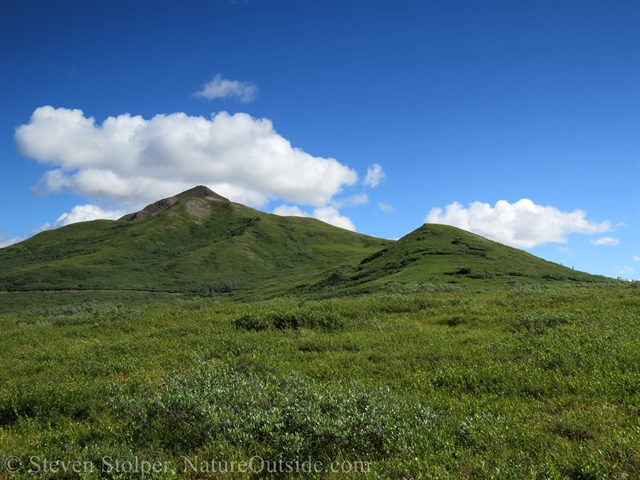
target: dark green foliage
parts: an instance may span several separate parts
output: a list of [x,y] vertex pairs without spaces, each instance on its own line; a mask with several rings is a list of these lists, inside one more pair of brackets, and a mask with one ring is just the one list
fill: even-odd
[[78,385],[66,385],[58,383],[30,383],[4,392],[0,398],[0,426],[12,425],[20,419],[35,419],[45,423],[57,421],[62,415],[78,420],[85,420],[89,414],[89,394]]
[[446,319],[443,323],[451,327],[455,327],[463,324],[468,323],[468,320],[463,317],[459,315],[457,315]]
[[218,294],[231,293],[237,288],[244,284],[244,280],[238,279],[239,280],[224,281],[220,281],[207,284],[197,284],[193,282],[187,283],[181,291],[186,294],[203,297],[212,297]]
[[496,274],[491,272],[476,272],[469,275],[469,278],[476,279],[491,279],[495,277],[497,275],[499,276],[503,274],[498,273]]
[[445,275],[466,275],[471,273],[471,268],[465,267],[461,267],[463,268],[459,268],[456,270],[444,272]]
[[235,326],[239,329],[259,331],[273,329],[297,329],[301,328],[318,329],[329,331],[341,329],[345,327],[347,323],[347,319],[340,314],[332,311],[304,308],[286,309],[283,308],[274,310],[255,311],[241,316],[234,321]]
[[360,262],[360,266],[367,263],[375,259],[380,257],[385,254],[388,250],[389,249],[385,248],[367,257]]

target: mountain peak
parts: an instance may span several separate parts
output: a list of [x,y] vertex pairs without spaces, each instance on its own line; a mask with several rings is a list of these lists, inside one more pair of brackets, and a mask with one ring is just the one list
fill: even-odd
[[180,200],[186,198],[207,198],[212,200],[229,202],[228,199],[216,193],[207,187],[200,185],[173,196],[159,200],[132,215],[129,220],[140,220],[148,218],[170,207],[175,204]]
[[229,202],[229,200],[213,191],[205,186],[200,185],[195,187],[176,195],[177,198],[207,198]]

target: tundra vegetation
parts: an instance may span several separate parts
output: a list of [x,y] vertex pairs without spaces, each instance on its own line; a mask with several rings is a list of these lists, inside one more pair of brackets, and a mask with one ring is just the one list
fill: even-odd
[[[316,478],[640,479],[640,285],[578,272],[452,227],[427,224],[395,242],[344,231],[310,218],[276,217],[218,198],[202,186],[115,221],[86,222],[63,227],[0,250],[0,478],[142,478],[140,462],[170,467],[144,473],[144,478],[262,478],[271,472],[239,472],[239,463],[256,456],[270,462],[312,462],[351,467],[351,471],[305,474]],[[234,473],[212,472],[224,467],[211,461],[237,462]],[[285,467],[280,477],[298,477]]]
[[[0,320],[0,448],[4,457],[17,456],[24,467],[11,478],[50,478],[51,473],[27,473],[27,459],[84,460],[96,465],[95,472],[52,475],[61,478],[139,478],[141,474],[105,471],[104,458],[170,462],[176,471],[147,475],[158,478],[219,478],[223,475],[184,469],[184,459],[243,461],[257,455],[265,459],[311,459],[323,461],[371,462],[366,478],[637,478],[640,474],[640,291],[636,282],[514,284],[497,288],[448,286],[445,291],[426,284],[391,284],[378,293],[319,299],[297,297],[242,301],[225,294],[209,297],[79,292],[3,293]],[[357,477],[361,474],[343,473],[331,476]],[[236,473],[237,478],[262,475]]]

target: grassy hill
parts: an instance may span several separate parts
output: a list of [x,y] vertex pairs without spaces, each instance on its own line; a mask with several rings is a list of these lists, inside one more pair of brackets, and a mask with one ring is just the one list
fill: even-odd
[[204,187],[197,187],[173,197],[161,200],[116,221],[102,220],[78,223],[39,234],[23,242],[0,250],[0,291],[85,290],[129,290],[189,293],[204,296],[227,292],[275,295],[284,293],[333,295],[339,292],[376,291],[390,283],[409,285],[434,284],[486,284],[499,285],[515,281],[528,282],[543,280],[564,281],[598,281],[604,278],[575,271],[454,227],[442,225],[424,225],[396,242],[354,233],[310,218],[282,217],[261,212],[227,200]]
[[41,233],[23,242],[0,250],[0,290],[12,290],[109,289],[187,292],[203,295],[219,292],[260,287],[267,290],[273,285],[276,290],[292,286],[303,280],[319,279],[337,265],[355,265],[363,258],[384,247],[390,242],[334,227],[314,219],[271,215],[235,203],[206,196],[193,196],[186,193],[160,201],[135,214],[128,215],[117,221],[101,220],[78,223]]
[[417,286],[427,283],[433,284],[488,285],[501,285],[515,282],[534,283],[541,281],[566,281],[583,282],[606,281],[605,277],[596,276],[581,272],[544,260],[526,252],[487,239],[475,234],[448,225],[425,224],[397,241],[363,259],[355,266],[337,268],[331,275],[309,288],[336,291],[373,291],[378,287],[392,283]]

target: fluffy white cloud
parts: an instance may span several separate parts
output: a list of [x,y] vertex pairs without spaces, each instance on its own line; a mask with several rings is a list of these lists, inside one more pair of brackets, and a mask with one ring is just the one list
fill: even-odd
[[128,213],[120,210],[106,210],[94,205],[87,204],[75,206],[69,213],[63,213],[54,224],[54,228],[67,225],[74,223],[102,219],[116,220]]
[[218,74],[209,82],[203,85],[201,90],[194,93],[193,95],[211,100],[219,98],[237,97],[241,102],[248,103],[255,99],[258,91],[257,87],[251,83],[224,79]]
[[127,114],[108,118],[99,126],[92,117],[86,118],[82,111],[46,106],[36,109],[29,123],[16,128],[15,137],[21,153],[55,167],[43,176],[32,192],[44,195],[54,192],[69,192],[89,198],[110,198],[126,203],[129,208],[136,208],[201,184],[234,201],[254,206],[264,206],[269,200],[278,198],[295,203],[324,207],[346,185],[353,185],[358,179],[356,172],[332,158],[314,157],[291,145],[289,141],[276,133],[270,120],[253,118],[244,112],[230,115],[226,112],[215,114],[209,119],[178,113],[156,116],[148,120]]
[[640,256],[636,255],[634,255],[633,258],[635,261],[640,261]]
[[386,176],[381,166],[376,163],[367,169],[367,174],[363,182],[364,185],[369,186],[373,188],[377,186]]
[[390,213],[394,211],[393,206],[389,204],[381,202],[378,204],[378,208],[382,211],[388,213]]
[[551,206],[536,205],[531,200],[522,199],[512,204],[504,200],[498,201],[494,207],[487,203],[473,202],[466,208],[456,202],[446,206],[444,211],[440,208],[433,208],[425,218],[425,222],[452,225],[473,232],[504,244],[520,248],[528,248],[550,242],[567,243],[566,235],[573,233],[592,234],[611,230],[610,222],[597,223],[586,219],[584,211],[563,212]]
[[88,205],[79,205],[72,208],[71,212],[66,212],[59,216],[59,217],[53,224],[47,223],[34,231],[33,234],[46,230],[54,229],[74,223],[102,219],[115,220],[125,215],[127,212],[119,210],[106,210],[94,205],[86,204]]
[[353,223],[347,216],[341,216],[338,210],[332,206],[327,206],[316,208],[311,215],[296,206],[282,205],[274,209],[273,213],[277,215],[284,216],[312,217],[332,225],[352,231],[356,231],[355,225]]
[[349,230],[354,231],[356,230],[355,226],[349,218],[345,216],[341,216],[338,210],[331,206],[326,206],[324,207],[316,208],[313,212],[313,217],[330,224],[339,227]]
[[611,237],[602,237],[596,240],[590,239],[590,243],[594,245],[616,246],[619,244],[619,240],[616,239]]
[[53,224],[47,223],[38,228],[34,229],[30,236],[7,238],[4,234],[0,233],[0,249],[24,240],[31,236],[46,230],[49,230],[75,223],[100,219],[105,219],[114,220],[124,216],[127,212],[119,210],[106,210],[94,205],[86,204],[88,205],[79,205],[72,208],[71,212],[64,212]]

